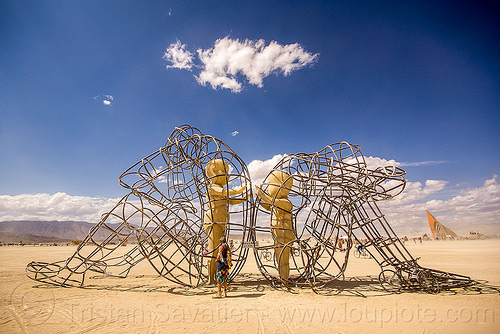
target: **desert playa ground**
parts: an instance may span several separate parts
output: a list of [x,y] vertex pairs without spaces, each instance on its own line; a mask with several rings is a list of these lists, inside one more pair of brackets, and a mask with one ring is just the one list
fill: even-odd
[[308,289],[295,289],[292,293],[273,289],[259,274],[253,256],[249,258],[242,272],[230,286],[229,297],[222,299],[212,299],[215,287],[205,287],[193,289],[183,288],[157,276],[148,263],[142,262],[125,279],[94,277],[87,281],[88,288],[61,288],[44,285],[28,279],[24,274],[25,265],[32,260],[53,261],[64,259],[73,253],[75,246],[42,247],[30,246],[0,246],[0,333],[203,333],[221,331],[238,333],[498,333],[500,326],[500,294],[489,286],[500,286],[500,238],[488,240],[426,241],[422,244],[407,242],[407,247],[423,266],[470,276],[483,282],[478,289],[459,289],[438,294],[385,292],[376,281],[379,269],[373,260],[350,257],[346,281],[317,294]]

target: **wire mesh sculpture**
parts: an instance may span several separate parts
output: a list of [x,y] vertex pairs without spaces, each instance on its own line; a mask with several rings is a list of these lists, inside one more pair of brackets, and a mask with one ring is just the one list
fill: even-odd
[[[254,239],[256,243],[255,254],[260,271],[274,285],[292,286],[309,285],[314,289],[318,289],[336,280],[344,278],[353,242],[362,247],[381,267],[379,281],[385,289],[412,289],[434,292],[444,289],[472,284],[470,277],[424,268],[420,266],[394,232],[377,205],[377,201],[392,198],[403,191],[406,183],[404,170],[393,166],[369,168],[358,146],[343,142],[330,145],[318,152],[311,154],[302,153],[285,156],[268,175],[261,188],[257,187],[257,208]],[[271,242],[257,243],[257,237]]]
[[[194,287],[207,282],[214,282],[216,248],[220,236],[224,235],[240,241],[232,251],[233,266],[229,279],[234,278],[244,265],[249,249],[243,247],[243,241],[248,239],[252,221],[252,204],[247,200],[252,194],[250,179],[246,165],[224,142],[211,136],[202,134],[199,130],[186,124],[175,129],[164,146],[135,164],[120,176],[120,184],[130,191],[111,211],[103,215],[99,223],[94,226],[73,255],[66,260],[53,263],[31,262],[25,270],[28,277],[41,282],[64,286],[83,286],[86,274],[90,272],[120,277],[126,277],[133,266],[146,259],[161,276],[181,285]],[[115,255],[120,247],[128,242],[137,242],[136,246],[123,255]]]
[[[26,269],[27,276],[37,281],[63,286],[83,286],[87,273],[97,273],[126,278],[133,266],[144,260],[148,261],[161,276],[177,284],[194,287],[207,283],[214,283],[216,251],[220,235],[237,241],[231,255],[234,267],[230,272],[229,281],[238,275],[246,260],[251,244],[260,272],[275,286],[309,286],[316,290],[344,277],[353,242],[361,245],[380,266],[379,282],[387,289],[414,289],[429,292],[472,284],[472,280],[468,277],[421,267],[396,235],[377,205],[377,201],[391,198],[402,192],[406,183],[403,169],[392,166],[369,169],[359,147],[344,142],[330,145],[318,152],[311,154],[300,153],[285,156],[270,172],[262,185],[256,188],[258,197],[254,200],[249,172],[245,164],[225,143],[190,126],[184,124],[174,130],[163,147],[136,163],[120,176],[120,184],[130,191],[90,231],[72,256],[65,260],[52,263],[30,262]],[[117,250],[128,241],[134,241],[138,244],[122,256]]]

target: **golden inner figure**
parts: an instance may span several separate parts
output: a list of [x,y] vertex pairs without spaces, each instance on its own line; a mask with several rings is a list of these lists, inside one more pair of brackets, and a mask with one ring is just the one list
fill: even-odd
[[292,216],[293,205],[288,198],[289,192],[293,185],[293,178],[287,173],[283,171],[274,171],[267,177],[268,189],[267,187],[268,195],[257,186],[256,187],[258,196],[262,199],[261,205],[265,209],[271,212],[271,230],[274,240],[274,250],[276,261],[278,261],[279,274],[282,279],[288,279],[290,270],[289,265],[290,253],[291,249],[287,244],[295,239],[295,235],[293,231]]
[[209,181],[206,199],[208,204],[208,208],[204,216],[203,225],[204,229],[208,236],[208,250],[210,258],[208,264],[209,284],[215,284],[215,274],[217,269],[216,256],[215,250],[217,249],[221,237],[225,236],[226,229],[226,225],[229,221],[229,205],[239,204],[244,202],[248,199],[249,195],[243,198],[230,198],[230,196],[239,195],[245,191],[246,186],[236,189],[227,189],[223,187],[229,183],[228,164],[220,159],[215,159],[208,162],[205,168],[206,175]]

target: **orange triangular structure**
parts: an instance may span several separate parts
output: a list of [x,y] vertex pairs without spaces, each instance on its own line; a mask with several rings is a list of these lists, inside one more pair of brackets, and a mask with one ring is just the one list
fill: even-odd
[[432,234],[435,239],[444,239],[448,236],[449,236],[453,238],[457,238],[458,237],[455,232],[441,224],[430,212],[426,210],[430,227]]
[[432,234],[435,238],[435,223],[437,220],[432,216],[428,210],[426,210],[430,227]]

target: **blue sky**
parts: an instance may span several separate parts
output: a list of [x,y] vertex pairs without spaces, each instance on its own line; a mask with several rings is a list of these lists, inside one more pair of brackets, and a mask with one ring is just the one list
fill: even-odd
[[[482,207],[482,214],[467,211],[471,221],[488,218],[490,224],[500,223],[500,196],[496,176],[500,171],[500,47],[499,6],[489,2],[425,1],[315,1],[272,2],[242,1],[1,1],[0,6],[0,195],[6,204],[0,205],[0,218],[49,218],[42,208],[21,210],[13,207],[30,195],[53,199],[57,193],[70,199],[106,200],[123,196],[126,192],[118,185],[118,176],[136,161],[162,146],[175,126],[187,123],[225,141],[247,162],[268,160],[279,154],[318,151],[328,144],[343,141],[360,145],[364,155],[395,161],[408,172],[409,192],[418,193],[413,202],[393,204],[393,213],[408,205],[419,205],[413,224],[418,224],[421,210],[441,200],[432,213],[450,222],[460,222],[460,214],[454,211],[456,200],[477,193],[490,198],[469,198],[468,206]],[[286,75],[279,69],[261,75],[261,86],[255,85],[240,71],[232,78],[242,85],[240,91],[200,84],[199,77],[203,67],[196,51],[213,51],[217,41],[225,39],[233,43],[275,43],[282,47],[296,45],[295,49],[316,58]],[[192,54],[195,66],[188,70],[175,67],[163,54],[178,40]],[[90,216],[72,216],[66,213],[50,217],[84,219]],[[426,221],[425,209],[420,218]],[[435,179],[442,183],[425,183]]]

